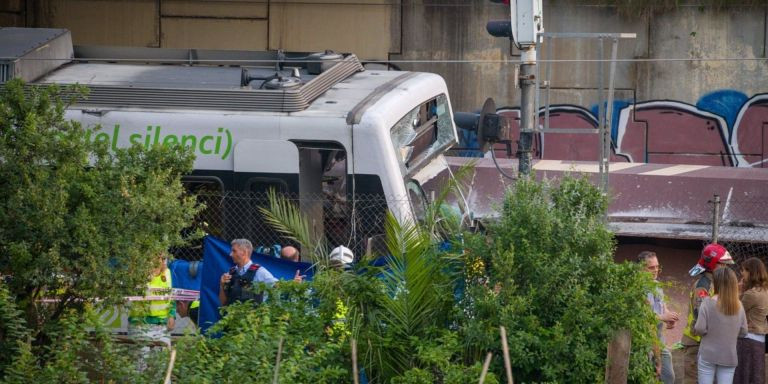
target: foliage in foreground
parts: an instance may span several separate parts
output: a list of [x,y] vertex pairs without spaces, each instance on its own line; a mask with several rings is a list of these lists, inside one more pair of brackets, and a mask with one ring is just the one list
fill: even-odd
[[[14,80],[5,84],[0,93],[0,226],[0,275],[5,275],[8,291],[23,314],[31,336],[35,340],[33,355],[46,360],[45,352],[34,348],[49,346],[54,334],[47,334],[49,324],[55,323],[72,309],[81,312],[96,298],[116,302],[143,289],[157,254],[184,241],[180,234],[197,212],[193,197],[184,197],[180,177],[191,169],[193,159],[190,151],[159,146],[146,149],[138,146],[126,149],[115,148],[96,127],[91,133],[79,124],[65,119],[65,109],[85,93],[79,88],[69,88],[26,86],[20,81]],[[40,298],[53,298],[59,301],[40,303]]]
[[[255,308],[247,304],[230,306],[209,336],[190,335],[177,342],[178,357],[173,376],[179,382],[268,382],[277,370],[281,382],[352,383],[350,339],[356,339],[359,366],[370,382],[407,384],[424,383],[458,384],[477,381],[486,352],[495,354],[486,384],[504,377],[498,326],[507,327],[513,372],[518,382],[555,382],[590,383],[603,381],[607,342],[618,329],[629,329],[633,335],[630,382],[652,383],[652,368],[647,359],[654,337],[654,317],[644,299],[652,280],[635,265],[613,263],[614,240],[603,221],[607,200],[585,179],[566,178],[556,185],[519,179],[504,201],[499,221],[482,234],[458,233],[458,221],[436,202],[423,226],[397,222],[390,214],[386,226],[387,253],[381,266],[368,254],[350,272],[329,268],[322,243],[313,239],[295,206],[272,203],[274,224],[282,231],[300,230],[294,237],[320,261],[313,283],[282,283],[268,292],[269,301]],[[20,84],[11,83],[5,87],[0,112],[0,255],[0,273],[11,276],[10,284],[0,283],[0,348],[0,378],[5,382],[159,382],[168,357],[161,352],[148,358],[149,368],[140,375],[137,371],[137,347],[115,343],[91,315],[89,299],[98,296],[114,300],[144,285],[153,254],[181,240],[178,234],[194,213],[193,201],[182,199],[178,178],[192,163],[186,153],[164,148],[109,150],[107,143],[84,140],[83,128],[63,120],[64,98],[56,89],[38,89],[25,97]],[[35,301],[45,295],[55,295],[64,300],[53,306]],[[454,242],[452,252],[440,251],[435,241],[440,238]],[[278,348],[281,352],[280,369],[276,367]]]
[[141,374],[137,371],[140,346],[117,343],[110,332],[98,320],[98,316],[88,307],[82,312],[66,311],[57,322],[47,322],[45,331],[49,339],[47,344],[41,346],[34,343],[31,334],[31,329],[27,328],[22,313],[15,305],[5,285],[0,281],[0,332],[2,359],[5,369],[0,378],[0,383],[15,384],[38,383],[156,383],[161,381],[168,362],[168,352],[159,350],[153,351],[148,355],[146,368]]
[[191,335],[179,340],[176,346],[178,353],[174,376],[178,382],[190,383],[231,382],[247,383],[254,382],[272,382],[278,354],[280,348],[279,382],[292,383],[339,383],[351,378],[348,351],[346,333],[333,331],[332,316],[321,308],[314,307],[310,299],[310,285],[284,281],[277,288],[268,290],[269,304],[254,306],[250,303],[240,303],[227,306],[223,318],[208,330],[210,338]]
[[[351,340],[357,340],[357,357],[364,376],[375,383],[435,383],[458,384],[477,381],[481,368],[477,361],[466,365],[462,360],[462,347],[457,333],[446,328],[453,306],[452,286],[436,252],[424,235],[412,227],[400,226],[390,215],[388,222],[387,240],[391,253],[384,266],[374,266],[372,258],[364,259],[351,272],[324,267],[318,271],[313,282],[299,284],[284,281],[268,291],[268,302],[254,308],[250,304],[233,305],[226,308],[224,318],[208,331],[221,337],[211,338],[191,336],[178,343],[179,356],[174,375],[179,381],[197,383],[217,381],[224,376],[228,382],[250,382],[263,381],[274,376],[278,347],[282,341],[282,351],[278,374],[281,382],[352,383]],[[492,373],[485,381],[490,384],[497,383]]]
[[525,382],[562,382],[585,383],[601,382],[604,378],[607,343],[618,329],[630,329],[632,336],[632,361],[630,367],[630,382],[646,383],[653,382],[651,366],[646,359],[654,341],[653,317],[644,296],[653,282],[632,263],[617,264],[613,261],[614,241],[604,222],[607,200],[587,179],[566,177],[557,185],[545,182],[518,180],[513,191],[504,200],[501,218],[485,235],[472,237],[467,246],[466,265],[480,266],[473,271],[468,269],[466,294],[459,306],[462,310],[460,320],[462,338],[467,345],[468,358],[476,359],[486,350],[497,346],[497,327],[504,324],[509,334],[510,352],[516,379]]

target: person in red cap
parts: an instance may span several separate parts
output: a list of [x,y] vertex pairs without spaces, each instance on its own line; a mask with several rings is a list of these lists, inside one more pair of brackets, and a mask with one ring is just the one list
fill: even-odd
[[704,298],[711,297],[714,289],[713,282],[713,272],[717,269],[734,263],[732,258],[728,251],[721,245],[713,243],[705,246],[697,263],[689,272],[690,275],[697,278],[693,284],[691,292],[686,326],[683,332],[682,343],[684,347],[683,360],[683,367],[684,371],[683,384],[696,384],[698,380],[698,366],[697,361],[701,337],[694,332],[694,326],[697,320],[699,308]]

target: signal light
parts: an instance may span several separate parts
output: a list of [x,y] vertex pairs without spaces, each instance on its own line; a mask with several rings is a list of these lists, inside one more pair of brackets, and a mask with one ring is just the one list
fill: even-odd
[[[513,23],[511,16],[509,19],[503,20],[494,20],[487,22],[486,27],[487,32],[491,35],[495,37],[500,37],[512,39],[514,38],[512,21]],[[503,4],[510,7],[510,12],[511,10],[510,0],[490,0],[492,3]]]
[[488,33],[495,37],[503,37],[512,38],[513,36],[511,21],[509,20],[495,20],[487,22],[486,29]]

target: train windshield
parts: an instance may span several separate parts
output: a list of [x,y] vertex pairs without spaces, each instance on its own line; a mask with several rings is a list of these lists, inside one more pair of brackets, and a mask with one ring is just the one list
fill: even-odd
[[391,130],[391,137],[401,165],[405,170],[405,175],[413,174],[456,142],[456,135],[452,120],[451,112],[447,97],[442,94],[421,104],[409,112],[395,124]]

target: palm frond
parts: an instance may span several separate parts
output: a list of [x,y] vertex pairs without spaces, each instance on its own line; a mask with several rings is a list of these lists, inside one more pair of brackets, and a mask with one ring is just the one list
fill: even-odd
[[400,223],[390,213],[386,220],[386,243],[389,253],[386,257],[386,268],[381,274],[381,280],[387,293],[380,298],[379,315],[381,334],[385,335],[387,343],[382,343],[382,367],[385,376],[400,374],[412,367],[411,354],[405,352],[410,348],[409,343],[414,337],[421,336],[429,329],[440,321],[441,306],[440,293],[436,284],[441,273],[440,267],[432,256],[432,248],[430,236],[421,228],[410,222]]
[[259,211],[263,216],[266,223],[279,232],[288,238],[301,244],[304,252],[310,256],[311,260],[315,263],[321,263],[327,259],[322,242],[321,237],[311,231],[308,221],[298,207],[283,196],[279,195],[271,188],[268,192],[268,207],[259,207]]
[[[465,196],[469,194],[469,189],[467,181],[474,172],[476,162],[472,161],[463,165],[456,171],[438,188],[439,192],[426,208],[425,220],[426,230],[434,239],[438,239],[442,233],[460,233],[463,222],[469,217],[469,213],[463,203]],[[459,202],[458,207],[462,214],[460,219],[456,220],[448,215],[443,208],[445,208],[445,203],[449,196],[456,196]]]

